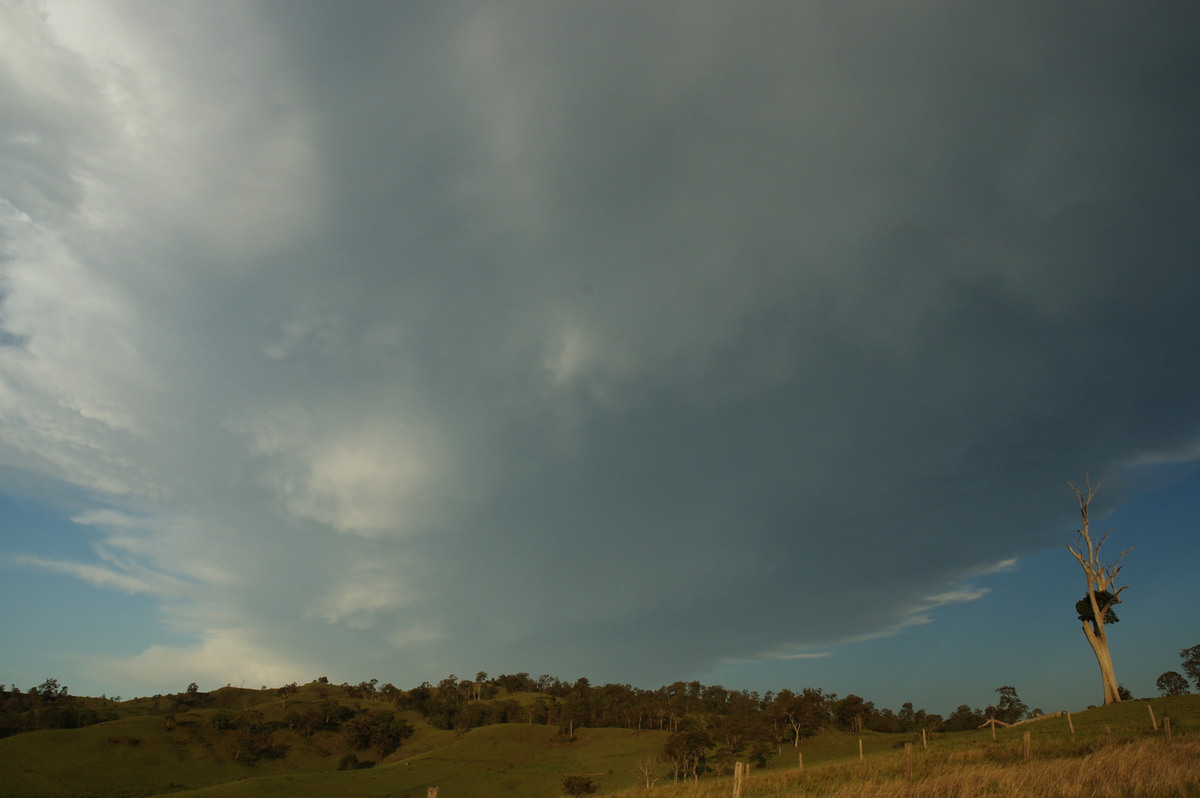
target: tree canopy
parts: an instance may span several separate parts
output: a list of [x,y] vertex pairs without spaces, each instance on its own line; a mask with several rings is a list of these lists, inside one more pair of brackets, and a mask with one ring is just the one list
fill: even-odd
[[1182,660],[1182,667],[1184,671],[1193,681],[1198,689],[1200,689],[1200,644],[1183,650],[1179,653]]
[[1182,675],[1175,671],[1168,671],[1160,675],[1156,681],[1156,688],[1162,695],[1187,695],[1189,692],[1188,682]]

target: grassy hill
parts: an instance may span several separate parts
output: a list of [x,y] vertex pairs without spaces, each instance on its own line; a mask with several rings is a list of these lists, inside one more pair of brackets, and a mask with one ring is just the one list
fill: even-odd
[[184,793],[188,796],[282,796],[286,795],[373,796],[425,796],[428,785],[438,785],[442,796],[524,796],[549,798],[561,795],[562,774],[589,774],[605,793],[632,786],[639,761],[656,758],[666,736],[664,732],[642,732],[614,729],[581,729],[574,742],[563,742],[552,728],[509,724],[475,729],[439,747],[405,759],[402,752],[395,761],[371,769],[348,772],[327,772],[261,777]]
[[[117,719],[79,729],[34,731],[0,739],[0,795],[19,797],[190,795],[194,796],[425,796],[427,786],[438,785],[442,798],[560,795],[563,774],[589,774],[602,794],[640,795],[638,770],[649,760],[659,778],[654,794],[667,798],[730,795],[730,780],[705,777],[695,784],[670,785],[669,768],[657,760],[667,736],[665,732],[599,728],[579,728],[573,741],[560,735],[557,727],[509,722],[458,732],[434,728],[412,713],[401,713],[415,730],[398,750],[384,757],[358,750],[370,768],[338,770],[349,749],[343,736],[323,729],[307,735],[287,726],[288,711],[314,709],[340,688],[313,683],[285,701],[272,692],[228,688],[194,700],[178,697],[141,699],[116,705]],[[1130,760],[1118,767],[1121,789],[1111,792],[1029,792],[1047,795],[1200,795],[1200,695],[1123,703],[1072,715],[1073,735],[1064,716],[997,730],[994,741],[989,730],[935,735],[922,747],[920,736],[826,732],[805,740],[798,749],[787,744],[746,782],[745,796],[909,794],[914,795],[1019,794],[1002,790],[1039,771],[1045,783],[1086,782],[1086,772],[1097,778],[1117,751]],[[220,725],[247,712],[271,731],[272,746],[243,759],[237,729]],[[342,704],[366,710],[391,708],[385,701],[337,697]],[[1171,717],[1173,741],[1163,741],[1163,720]],[[904,743],[914,743],[911,762],[905,758]],[[1030,739],[1030,759],[1024,758],[1025,732]],[[1071,768],[1085,768],[1084,775],[1063,775]],[[1150,792],[1156,779],[1167,792]],[[1153,732],[1149,707],[1160,729]],[[861,738],[865,759],[858,761]]]
[[[1200,695],[1127,702],[1071,715],[1050,717],[1005,728],[943,734],[929,738],[927,747],[912,735],[875,735],[874,752],[868,735],[865,759],[844,755],[845,745],[834,742],[838,735],[823,734],[803,743],[805,767],[772,768],[751,772],[742,794],[747,798],[794,798],[801,795],[828,798],[956,798],[987,795],[1002,798],[1194,798],[1200,795]],[[728,798],[731,792],[730,780],[701,780],[695,783],[665,784],[652,791],[657,798]],[[645,798],[646,790],[629,790],[613,793],[619,798]],[[1171,740],[1166,739],[1163,719],[1170,717]],[[834,755],[812,756],[821,747]],[[880,748],[880,738],[894,738]]]

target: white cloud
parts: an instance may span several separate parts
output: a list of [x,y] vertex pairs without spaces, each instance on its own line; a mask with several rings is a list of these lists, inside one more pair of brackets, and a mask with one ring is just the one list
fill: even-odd
[[21,345],[0,347],[0,389],[6,394],[0,430],[0,457],[13,463],[41,462],[60,479],[108,493],[125,494],[155,490],[152,476],[124,455],[127,439],[145,434],[152,419],[150,398],[158,389],[158,379],[138,348],[141,332],[132,301],[115,283],[82,263],[60,234],[44,228],[7,203],[0,201],[0,222],[7,233],[9,262],[3,274],[3,328],[22,339]]
[[364,629],[374,626],[379,613],[389,613],[413,604],[415,597],[412,591],[402,584],[401,577],[392,565],[379,562],[361,562],[340,576],[340,583],[329,591],[321,601],[315,614],[329,623],[343,622],[355,628]]
[[1006,558],[989,565],[981,566],[971,571],[972,574],[985,575],[1008,572],[1014,569],[1019,561],[1019,558]]
[[247,632],[236,630],[213,630],[205,633],[201,642],[187,646],[153,645],[134,657],[124,659],[108,658],[94,663],[99,678],[142,686],[147,690],[179,692],[189,683],[194,681],[207,691],[227,684],[257,688],[263,685],[274,686],[313,678],[314,669],[250,640]]
[[338,408],[320,418],[297,404],[293,404],[230,426],[245,431],[250,452],[266,465],[259,473],[260,482],[276,494],[287,512],[299,519],[315,521],[342,532],[371,537],[387,534],[402,534],[420,520],[430,493],[436,491],[435,481],[442,477],[442,457],[429,429],[417,430],[397,423],[394,419],[370,413],[354,418],[340,417],[344,409]]
[[[212,267],[234,254],[242,256],[282,245],[296,229],[315,222],[315,162],[306,118],[283,82],[265,83],[242,79],[261,67],[263,34],[254,10],[227,4],[201,9],[54,2],[48,5],[49,34],[71,52],[78,69],[86,72],[109,139],[105,148],[90,153],[87,170],[78,176],[88,188],[87,219],[111,231],[142,236],[149,221],[183,228],[179,232],[200,237],[222,257]],[[190,34],[170,40],[153,32],[188,27]],[[220,56],[207,48],[210,35],[222,40]],[[206,69],[195,69],[196,58],[204,59]]]
[[39,557],[22,555],[14,558],[16,564],[31,566],[73,576],[98,587],[109,588],[125,593],[143,593],[160,594],[173,593],[160,577],[152,575],[135,576],[106,567],[90,564],[46,559]]
[[846,643],[855,643],[887,638],[896,636],[911,628],[927,625],[933,623],[933,617],[924,612],[914,612],[896,623],[864,634],[854,635],[839,642]]
[[991,591],[986,588],[980,588],[965,587],[929,596],[925,600],[923,610],[932,609],[950,604],[966,603],[980,599]]
[[927,596],[920,601],[907,607],[904,614],[899,621],[867,633],[850,636],[840,641],[844,643],[855,643],[897,636],[909,629],[935,623],[934,610],[947,605],[967,603],[981,599],[989,593],[991,589],[964,586],[943,592]]

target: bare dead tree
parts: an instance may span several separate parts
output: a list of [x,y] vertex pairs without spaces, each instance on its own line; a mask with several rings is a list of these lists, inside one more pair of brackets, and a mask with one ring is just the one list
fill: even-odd
[[655,765],[654,760],[649,757],[642,761],[637,769],[633,772],[638,778],[644,788],[648,791],[652,789],[659,779],[655,772]]
[[1094,542],[1090,532],[1088,510],[1103,480],[1093,487],[1088,477],[1082,490],[1073,482],[1067,482],[1079,501],[1082,524],[1076,544],[1078,548],[1068,545],[1068,549],[1084,570],[1087,585],[1086,602],[1081,601],[1078,606],[1083,632],[1097,660],[1102,678],[1105,705],[1121,702],[1119,686],[1114,673],[1105,624],[1117,620],[1113,608],[1120,600],[1120,595],[1128,586],[1116,587],[1116,578],[1122,568],[1121,562],[1133,547],[1122,552],[1112,564],[1105,563],[1101,557],[1101,550],[1112,530],[1105,531],[1099,541]]

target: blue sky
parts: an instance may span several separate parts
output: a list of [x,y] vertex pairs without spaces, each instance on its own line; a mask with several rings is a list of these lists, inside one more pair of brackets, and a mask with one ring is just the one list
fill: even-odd
[[53,675],[77,693],[134,695],[222,685],[378,678],[404,687],[486,669],[656,686],[683,678],[761,691],[810,686],[938,711],[989,704],[1010,683],[1031,706],[1072,710],[1100,700],[1100,678],[1072,611],[1084,579],[1066,550],[1078,518],[1067,480],[1106,479],[1096,502],[1131,585],[1112,636],[1118,679],[1140,696],[1196,642],[1200,428],[1200,306],[1196,9],[1177,3],[892,3],[246,3],[22,2],[0,8],[0,567],[0,680],[26,687]]

